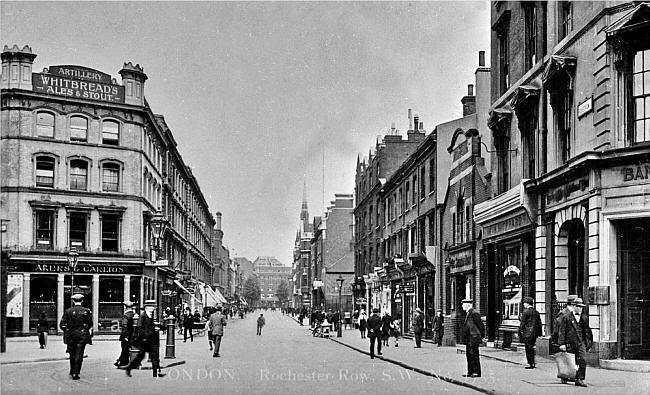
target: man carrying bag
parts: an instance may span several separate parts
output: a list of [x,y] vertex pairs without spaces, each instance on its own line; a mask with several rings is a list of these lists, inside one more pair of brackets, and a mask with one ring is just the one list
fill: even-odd
[[[582,311],[584,306],[583,300],[575,295],[569,295],[567,299],[567,307],[560,312],[556,321],[557,333],[557,344],[559,345],[560,351],[575,354],[575,363],[578,367],[575,377],[575,386],[588,387],[584,381],[586,374],[586,359],[587,351],[591,348],[593,341],[593,335],[586,316],[582,315]],[[562,380],[564,384],[569,377],[565,377],[561,369],[565,366],[562,354],[556,360],[558,364],[558,375]]]

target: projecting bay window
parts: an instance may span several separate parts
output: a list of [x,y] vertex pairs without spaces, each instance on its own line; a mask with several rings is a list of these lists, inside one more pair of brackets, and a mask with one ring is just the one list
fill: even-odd
[[68,217],[69,227],[69,248],[75,248],[78,250],[85,250],[87,243],[87,230],[88,216],[86,212],[70,212]]
[[37,249],[52,249],[54,244],[54,212],[49,210],[38,210],[34,212],[35,224],[36,246]]

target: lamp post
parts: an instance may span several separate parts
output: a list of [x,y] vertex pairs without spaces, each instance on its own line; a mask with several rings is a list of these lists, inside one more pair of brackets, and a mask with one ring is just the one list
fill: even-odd
[[342,322],[343,316],[342,318],[341,303],[341,298],[342,286],[345,280],[344,279],[340,274],[339,277],[335,280],[338,282],[339,288],[339,319],[338,326],[337,337],[342,337]]
[[68,265],[70,272],[71,278],[70,297],[71,302],[70,306],[73,305],[72,301],[72,297],[74,294],[74,273],[76,269],[78,262],[79,255],[77,252],[76,247],[71,247],[67,257]]
[[[153,216],[150,221],[152,236],[151,256],[151,260],[154,264],[157,259],[157,253],[160,248],[160,242],[169,223],[168,219],[163,214],[160,208]],[[156,319],[159,315],[160,307],[160,299],[158,296],[158,267],[154,265],[154,292],[156,303]]]

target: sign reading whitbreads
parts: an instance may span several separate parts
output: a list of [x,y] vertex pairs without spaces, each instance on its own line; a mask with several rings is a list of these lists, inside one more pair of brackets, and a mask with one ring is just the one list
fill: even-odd
[[125,91],[124,87],[113,83],[110,75],[89,68],[78,66],[52,66],[41,73],[33,73],[32,77],[33,91],[41,93],[83,99],[102,101],[114,103],[124,103]]

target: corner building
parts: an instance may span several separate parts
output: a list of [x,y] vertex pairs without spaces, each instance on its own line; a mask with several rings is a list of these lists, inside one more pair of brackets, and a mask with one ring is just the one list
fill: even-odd
[[[122,80],[120,84],[108,74],[82,66],[51,66],[38,73],[31,70],[36,56],[28,45],[23,48],[5,46],[1,55],[2,67],[0,86],[2,91],[0,148],[2,156],[1,204],[3,263],[8,263],[10,289],[7,328],[9,336],[34,332],[39,313],[45,312],[51,323],[56,324],[70,303],[71,292],[85,294],[84,305],[92,310],[95,330],[101,332],[119,332],[124,300],[133,300],[138,306],[147,298],[160,300],[160,307],[173,306],[177,263],[186,263],[191,278],[208,282],[211,275],[209,252],[209,232],[214,223],[197,184],[177,155],[179,179],[190,180],[182,189],[170,178],[169,159],[175,143],[162,118],[154,114],[145,100],[144,89],[147,76],[139,65],[125,63],[120,72]],[[158,283],[154,284],[154,269],[145,265],[150,259],[150,219],[159,208],[171,220],[170,234],[177,234],[184,251],[177,255],[166,249],[171,245],[163,239],[160,259],[169,259],[173,264],[158,270]],[[80,253],[72,290],[67,259],[68,253],[73,247]],[[178,213],[169,209],[168,193],[176,193],[183,208]]]

